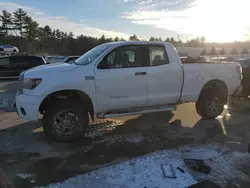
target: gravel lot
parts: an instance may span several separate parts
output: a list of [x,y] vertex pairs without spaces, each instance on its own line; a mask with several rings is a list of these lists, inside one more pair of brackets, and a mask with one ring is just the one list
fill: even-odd
[[[250,106],[248,101],[232,100],[231,105],[225,107],[224,113],[215,120],[202,120],[195,112],[194,104],[186,104],[178,106],[177,110],[173,112],[169,112],[155,113],[111,119],[102,120],[92,123],[90,127],[80,141],[72,143],[52,143],[48,141],[43,132],[40,122],[30,122],[20,119],[14,111],[13,106],[15,93],[19,84],[14,81],[1,81],[0,87],[0,166],[11,182],[17,187],[24,187],[45,186],[51,183],[61,182],[71,177],[91,171],[109,165],[151,153],[159,150],[174,149],[186,145],[192,147],[209,143],[221,144],[233,151],[241,152],[245,152],[250,142],[250,128],[249,124],[250,120]],[[32,173],[32,182],[28,177]],[[245,173],[250,174],[250,170]]]

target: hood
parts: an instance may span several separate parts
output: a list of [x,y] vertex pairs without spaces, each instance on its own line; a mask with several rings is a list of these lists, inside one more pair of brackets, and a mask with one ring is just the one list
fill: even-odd
[[39,66],[29,69],[26,72],[25,70],[25,74],[35,74],[35,75],[40,73],[43,72],[47,72],[45,73],[52,72],[58,72],[71,71],[77,68],[79,66],[75,64],[61,63],[55,63],[53,64],[47,64]]

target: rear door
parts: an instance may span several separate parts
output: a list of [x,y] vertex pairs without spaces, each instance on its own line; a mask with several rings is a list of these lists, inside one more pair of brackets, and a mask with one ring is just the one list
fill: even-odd
[[13,75],[11,69],[10,62],[10,58],[8,57],[4,57],[0,58],[0,78],[6,78],[13,77]]
[[149,62],[149,66],[147,71],[147,75],[148,91],[147,89],[148,97],[147,102],[149,106],[154,105],[161,105],[175,103],[179,100],[182,84],[182,73],[177,61],[174,60],[174,58],[170,58],[165,46],[165,45],[154,44],[152,45],[148,45]]

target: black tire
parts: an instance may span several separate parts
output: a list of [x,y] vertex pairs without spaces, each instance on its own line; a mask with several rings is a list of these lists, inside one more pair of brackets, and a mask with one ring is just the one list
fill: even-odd
[[[203,118],[208,119],[213,119],[220,115],[223,111],[224,110],[224,106],[225,96],[223,97],[218,90],[213,90],[215,91],[209,90],[202,92],[202,94],[201,95],[196,103],[196,110],[199,115]],[[213,102],[216,103],[213,107],[212,109],[211,106]]]
[[[52,140],[58,142],[64,142],[75,141],[79,139],[81,137],[83,132],[85,128],[87,128],[89,123],[89,119],[88,112],[84,110],[82,106],[79,106],[79,103],[73,101],[67,100],[59,100],[50,105],[46,111],[43,117],[43,128],[46,135]],[[77,125],[75,124],[76,128],[73,132],[72,134],[66,135],[60,135],[56,133],[54,124],[56,116],[61,113],[69,113],[73,114],[77,117],[78,121]]]
[[14,48],[13,52],[17,52],[16,48],[15,50]]

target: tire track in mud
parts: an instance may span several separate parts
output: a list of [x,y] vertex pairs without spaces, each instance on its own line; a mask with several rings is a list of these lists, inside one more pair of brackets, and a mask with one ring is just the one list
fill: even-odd
[[123,134],[122,132],[117,133],[116,130],[123,127],[124,125],[124,121],[116,120],[106,119],[104,120],[100,120],[95,123],[91,124],[87,130],[85,130],[84,134],[83,134],[85,138],[89,138],[93,139],[93,144],[101,143],[106,142],[111,144],[111,143],[127,141],[130,142],[136,142],[134,143],[140,142],[144,140],[144,138],[141,133],[127,133]]

